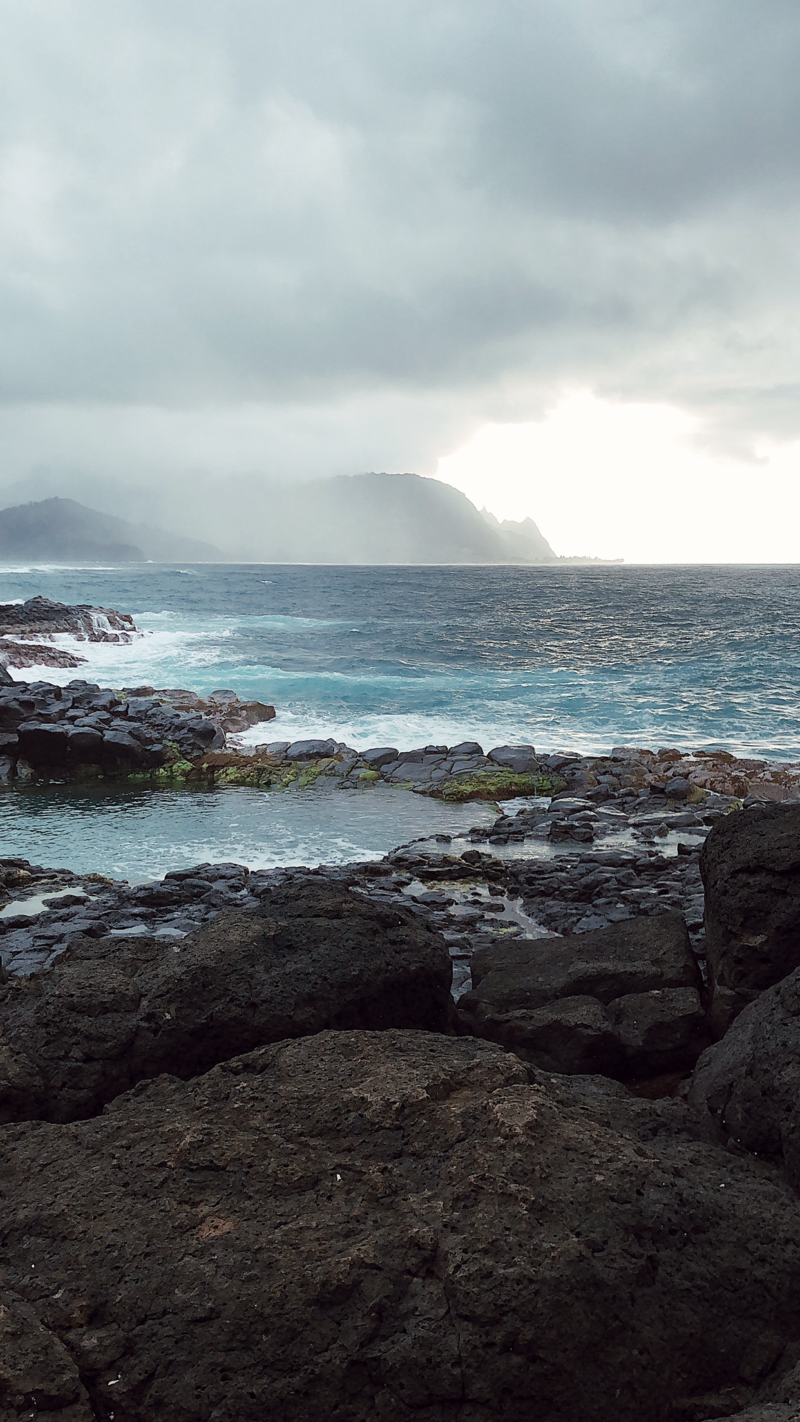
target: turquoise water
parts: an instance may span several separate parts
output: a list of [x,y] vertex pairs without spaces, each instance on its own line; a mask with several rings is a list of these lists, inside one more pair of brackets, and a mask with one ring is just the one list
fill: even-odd
[[267,792],[240,788],[132,790],[113,793],[45,787],[0,793],[0,840],[4,853],[81,873],[98,872],[112,877],[139,880],[161,877],[166,872],[204,862],[235,861],[258,869],[293,864],[345,863],[378,858],[399,844],[422,835],[464,833],[471,825],[491,823],[495,814],[485,805],[449,806],[410,793],[381,786],[366,791],[342,791],[317,785],[312,791]]
[[0,569],[0,601],[42,593],[62,600],[102,604],[132,613],[146,634],[127,647],[78,646],[90,659],[87,673],[40,670],[51,681],[86,673],[104,684],[183,685],[203,692],[224,687],[274,703],[279,713],[268,734],[275,739],[331,735],[361,748],[377,744],[412,746],[477,738],[486,747],[506,741],[527,740],[542,749],[603,750],[614,744],[672,745],[689,749],[713,745],[741,754],[800,758],[800,567],[355,568],[258,565],[130,565],[117,569]]

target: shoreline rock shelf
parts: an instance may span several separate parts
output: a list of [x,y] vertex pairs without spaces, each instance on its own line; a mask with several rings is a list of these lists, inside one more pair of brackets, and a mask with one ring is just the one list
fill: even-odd
[[116,777],[160,776],[186,772],[206,752],[225,745],[225,727],[240,729],[275,716],[274,708],[255,702],[241,702],[233,691],[219,691],[204,699],[182,690],[156,692],[150,687],[125,688],[119,693],[82,680],[74,680],[64,687],[45,682],[0,684],[0,783]]
[[58,603],[39,595],[22,603],[0,604],[0,663],[4,667],[26,668],[37,664],[68,668],[84,665],[87,659],[53,644],[53,637],[65,633],[78,641],[114,643],[129,643],[139,634],[132,617],[114,610],[85,604],[74,606]]

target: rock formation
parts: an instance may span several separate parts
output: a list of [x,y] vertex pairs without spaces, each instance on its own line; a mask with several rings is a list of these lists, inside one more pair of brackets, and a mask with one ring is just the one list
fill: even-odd
[[[259,913],[226,910],[203,929],[176,942],[139,937],[77,938],[46,972],[8,980],[0,989],[3,1065],[0,1087],[0,1121],[40,1118],[63,1121],[89,1116],[140,1080],[166,1072],[186,1078],[256,1046],[333,1027],[413,1027],[446,1033],[452,1030],[451,963],[444,941],[406,910],[375,905],[361,895],[308,878],[305,884],[265,894]],[[173,883],[178,897],[195,887],[180,877]],[[163,895],[168,898],[172,885],[166,880]]]
[[123,689],[119,694],[78,679],[63,687],[44,682],[0,684],[0,782],[32,776],[66,778],[92,773],[110,775],[152,771],[179,761],[187,768],[206,753],[225,746],[225,725],[237,729],[275,717],[274,708],[257,702],[240,702],[236,694],[225,690],[203,700],[190,692],[168,691],[159,694],[149,687]]
[[461,1020],[477,1035],[501,1043],[525,1059],[548,1070],[571,1073],[597,1072],[627,1078],[650,1077],[691,1068],[710,1039],[700,997],[701,980],[682,915],[670,912],[653,919],[639,918],[579,935],[494,945],[478,951],[471,960],[473,989],[459,1000]]
[[800,1188],[800,968],[763,993],[740,1013],[721,1041],[703,1054],[694,1073],[691,1090],[692,1103],[707,1109],[719,1127],[722,1137],[749,1151],[785,1162],[791,1179]]
[[712,997],[711,1017],[719,1036],[738,1012],[764,990],[800,966],[800,804],[753,806],[746,815],[733,815],[720,822],[704,847],[700,863],[705,889],[706,944]]
[[[3,859],[0,880],[7,893],[46,882],[67,889],[41,918],[85,925],[47,970],[0,985],[0,1096],[9,1122],[0,1128],[0,1420],[217,1422],[316,1421],[507,1422],[795,1422],[800,1412],[800,968],[760,992],[695,1066],[688,1103],[672,1079],[651,1090],[653,1072],[690,1067],[698,1024],[699,974],[683,919],[646,887],[631,888],[634,918],[573,935],[489,943],[472,956],[474,988],[462,997],[462,1022],[498,1041],[453,1035],[449,954],[439,931],[464,884],[468,900],[511,902],[512,893],[560,877],[568,904],[619,877],[697,875],[696,858],[598,853],[578,841],[558,865],[502,862],[475,848],[457,857],[409,845],[375,866],[252,872],[238,865],[199,865],[148,885],[117,886]],[[738,923],[751,921],[745,885],[761,893],[765,834],[784,836],[794,812],[765,816],[757,805],[714,822],[704,859],[723,884],[721,845],[737,844]],[[769,925],[778,946],[793,903],[792,874],[772,882]],[[735,939],[737,971],[753,982],[764,967],[764,940]],[[147,936],[109,936],[110,922],[137,909]],[[165,937],[160,929],[191,911],[206,916],[202,929]]]
[[370,1422],[377,1417],[463,1422],[529,1422],[686,1422],[742,1409],[796,1337],[800,1308],[800,1201],[767,1169],[692,1138],[684,1107],[631,1101],[621,1090],[584,1081],[568,1089],[488,1044],[418,1032],[336,1032],[270,1045],[185,1083],[166,1076],[118,1099],[103,1115],[74,1125],[23,1123],[4,1128],[5,1166],[0,1184],[0,1228],[7,1350],[0,1385],[8,1416],[38,1406],[52,1418],[209,1419]]
[[[41,596],[36,596],[20,604],[0,604],[0,660],[4,667],[22,668],[37,665],[77,667],[87,660],[63,647],[54,645],[52,640],[56,634],[67,634],[79,641],[128,643],[138,633],[132,617],[114,610],[87,605],[66,605]],[[9,684],[12,679],[3,677],[3,684]]]

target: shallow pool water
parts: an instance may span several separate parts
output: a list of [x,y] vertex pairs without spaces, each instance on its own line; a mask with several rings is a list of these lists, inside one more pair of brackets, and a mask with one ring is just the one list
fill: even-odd
[[0,856],[22,857],[43,865],[134,880],[156,878],[171,870],[203,862],[235,861],[259,869],[291,864],[345,863],[381,857],[390,849],[420,835],[463,834],[470,826],[491,824],[496,813],[485,804],[449,805],[404,791],[378,785],[369,789],[345,791],[320,786],[302,791],[273,792],[235,787],[164,789],[127,789],[114,794],[101,788],[40,786],[0,793]]

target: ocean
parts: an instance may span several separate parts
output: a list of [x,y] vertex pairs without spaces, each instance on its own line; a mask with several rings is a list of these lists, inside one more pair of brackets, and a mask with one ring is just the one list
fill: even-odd
[[131,613],[145,634],[127,646],[76,644],[89,666],[76,672],[43,668],[29,674],[63,682],[82,674],[107,685],[185,686],[203,693],[224,687],[274,704],[279,716],[269,727],[271,740],[330,735],[361,748],[374,745],[414,746],[476,738],[487,748],[505,742],[529,742],[544,750],[599,751],[620,743],[693,749],[712,746],[739,754],[788,759],[800,758],[800,567],[379,567],[145,564],[103,568],[1,568],[0,600],[23,599],[38,593],[64,601],[100,604]]
[[[531,742],[539,751],[603,751],[620,744],[725,749],[737,754],[800,760],[800,567],[358,567],[283,565],[143,565],[92,568],[22,567],[0,569],[0,602],[42,595],[131,612],[143,633],[128,645],[63,643],[88,659],[77,671],[40,668],[17,674],[64,683],[79,675],[109,686],[183,686],[204,693],[223,688],[276,705],[277,719],[248,733],[251,741],[333,736],[358,748],[389,744],[401,749],[476,739],[487,749],[506,742]],[[402,791],[359,803],[322,805],[323,790],[250,801],[230,799],[253,792],[218,792],[217,803],[201,792],[107,794],[101,816],[97,800],[56,790],[9,793],[0,806],[3,853],[26,855],[46,844],[50,862],[113,872],[141,877],[203,858],[242,860],[249,863],[320,862],[369,856],[410,837],[480,821],[487,811],[467,805],[457,823],[435,821],[442,808]],[[85,839],[90,819],[99,828]]]

